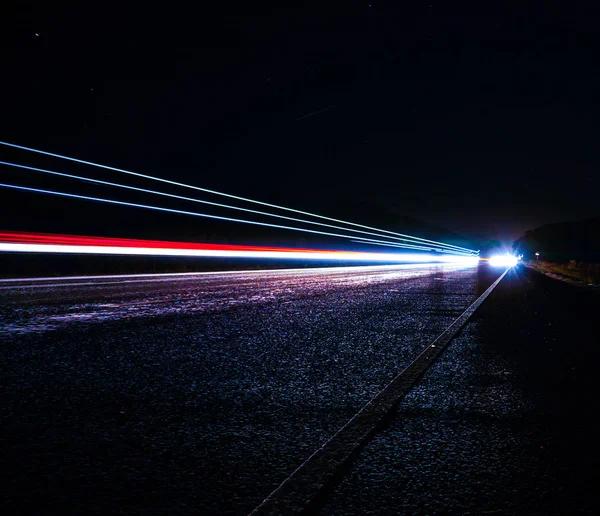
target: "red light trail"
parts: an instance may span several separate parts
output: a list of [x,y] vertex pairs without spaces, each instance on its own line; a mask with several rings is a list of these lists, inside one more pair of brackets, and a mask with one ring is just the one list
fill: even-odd
[[82,236],[35,233],[9,232],[0,232],[0,251],[9,252],[87,254],[98,254],[160,256],[214,257],[245,258],[269,258],[323,260],[400,263],[405,262],[417,263],[434,262],[461,262],[472,264],[478,263],[478,258],[470,256],[463,256],[444,254],[363,252],[336,250],[234,245],[198,243]]
[[[363,231],[289,217],[221,204],[203,200],[187,198],[185,200],[209,204],[249,212],[306,223],[369,234],[373,231],[390,235],[392,239],[409,242],[429,247],[438,247],[445,248],[445,252],[452,252],[473,255],[479,252],[457,246],[413,236],[337,219],[282,206],[268,203],[204,188],[101,164],[2,141],[0,145],[10,147],[86,165],[92,166],[171,185],[203,192],[294,213],[364,229],[371,230],[367,232]],[[87,181],[160,195],[184,199],[184,197],[145,189],[78,176],[6,162],[0,162],[1,164]],[[116,204],[124,204],[135,207],[175,212],[175,210],[95,198],[31,188],[16,185],[0,184],[3,187],[61,196],[91,200]],[[242,222],[320,234],[327,234],[331,236],[348,237],[347,235],[341,235],[278,225],[244,221],[236,219],[180,211],[178,212],[236,222]],[[396,244],[397,247],[417,248],[408,244]],[[360,237],[353,237],[363,241],[368,240]]]

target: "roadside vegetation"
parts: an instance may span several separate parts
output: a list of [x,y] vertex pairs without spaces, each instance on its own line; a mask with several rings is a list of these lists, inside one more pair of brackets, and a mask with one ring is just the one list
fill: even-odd
[[571,260],[567,263],[557,263],[542,261],[533,261],[529,262],[530,266],[541,272],[555,274],[562,277],[587,284],[600,285],[600,263],[595,263],[579,262]]
[[543,273],[555,275],[566,280],[587,285],[600,285],[600,242],[597,237],[600,232],[600,217],[544,225],[529,231],[512,245],[515,254],[522,255],[525,262],[531,267]]

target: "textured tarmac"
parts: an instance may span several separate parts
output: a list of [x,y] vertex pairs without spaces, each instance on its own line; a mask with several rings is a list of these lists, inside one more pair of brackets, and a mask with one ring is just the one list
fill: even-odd
[[2,434],[6,479],[2,482],[3,498],[11,513],[162,514],[246,514],[452,322],[494,280],[472,268],[408,265],[347,270],[289,271],[131,279],[65,280],[0,285],[0,343],[2,347]]
[[600,354],[597,317],[600,313],[600,292],[573,287],[544,277],[520,266],[507,276],[416,388],[402,402],[393,421],[366,446],[341,484],[330,496],[320,513],[325,515],[452,514],[553,514],[600,514],[600,501],[596,493],[599,478],[600,454],[597,436],[598,361]]

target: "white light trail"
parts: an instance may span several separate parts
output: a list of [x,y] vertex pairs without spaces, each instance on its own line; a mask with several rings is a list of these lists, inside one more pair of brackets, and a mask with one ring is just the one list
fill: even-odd
[[[444,249],[442,248],[435,248],[435,246],[430,246],[425,248],[424,249],[424,250],[429,251],[433,251],[437,252],[446,253],[456,254],[456,251]],[[368,245],[371,245],[386,246],[386,244],[375,242],[373,242]],[[351,242],[359,243],[361,243],[355,240],[351,240]],[[467,255],[466,253],[458,253],[461,254]],[[472,254],[470,255],[467,256],[477,256]]]
[[198,249],[156,248],[109,246],[65,245],[9,243],[0,243],[0,251],[9,252],[85,254],[147,256],[207,257],[222,258],[267,258],[305,260],[367,262],[405,263],[433,263],[437,262],[450,263],[463,263],[467,265],[475,265],[479,262],[479,258],[471,256],[447,255],[431,255],[415,253],[383,253],[328,251],[312,251],[308,252],[296,251],[250,251]]
[[[172,198],[224,208],[236,210],[265,216],[272,217],[303,223],[345,231],[370,235],[375,236],[389,240],[404,241],[409,244],[416,244],[420,245],[414,249],[429,249],[433,247],[445,248],[452,252],[452,249],[447,247],[446,244],[437,244],[426,247],[422,247],[423,244],[417,241],[406,238],[401,238],[373,232],[349,228],[313,221],[291,217],[245,208],[239,207],[193,198],[147,189],[111,182],[55,171],[8,162],[0,161],[0,165],[4,165],[67,178],[115,187]],[[354,235],[348,235],[349,238]]]
[[[253,225],[304,232],[347,239],[350,236],[340,234],[295,227],[267,223],[200,213],[141,204],[115,200],[68,193],[9,184],[0,183],[0,187],[19,190],[52,195],[63,197],[94,201],[116,205],[126,206],[147,209],[164,212],[196,216],[200,217],[226,221],[243,223]],[[366,238],[353,236],[354,239],[369,243],[379,243],[384,244],[390,247],[405,248],[423,250],[430,250],[430,247],[419,247],[415,245],[388,242]],[[473,255],[456,251],[456,254]]]
[[[308,275],[335,274],[346,274],[356,272],[378,272],[390,270],[418,270],[422,264],[413,262],[409,264],[342,266],[288,268],[211,271],[176,273],[152,273],[73,276],[31,277],[9,278],[0,279],[0,289],[22,288],[33,287],[46,287],[55,283],[70,281],[66,286],[85,285],[91,285],[95,283],[75,283],[79,280],[119,280],[119,283],[128,283],[127,279],[142,281],[156,279],[162,279],[166,281],[183,280],[199,276],[262,275],[277,275],[284,276],[300,274]],[[45,284],[39,285],[42,282],[48,282]]]
[[476,251],[461,247],[403,234],[354,223],[307,212],[238,196],[174,181],[104,165],[71,157],[6,142],[0,141],[0,145],[4,145],[10,147],[54,157],[109,170],[169,184],[180,187],[193,189],[199,191],[222,196],[242,201],[261,205],[277,209],[296,213],[334,222],[393,235],[400,237],[404,237],[428,244],[433,244],[442,245],[469,254],[476,253]]

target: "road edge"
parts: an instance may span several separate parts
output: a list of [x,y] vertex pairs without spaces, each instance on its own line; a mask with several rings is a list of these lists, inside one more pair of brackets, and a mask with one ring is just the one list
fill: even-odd
[[401,400],[414,386],[450,343],[477,309],[511,269],[507,268],[482,295],[470,305],[452,324],[419,354],[416,358],[361,409],[339,430],[304,462],[286,479],[257,507],[249,514],[253,516],[268,516],[298,513],[311,508],[324,490],[329,487],[344,466],[361,448],[372,435],[381,423],[395,408]]

